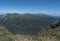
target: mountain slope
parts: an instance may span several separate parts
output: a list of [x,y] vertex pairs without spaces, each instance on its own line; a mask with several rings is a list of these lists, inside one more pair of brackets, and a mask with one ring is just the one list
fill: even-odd
[[11,14],[13,13],[9,14],[11,13],[7,14],[2,16],[0,16],[0,24],[4,25],[9,31],[15,34],[19,33],[20,34],[28,34],[26,33],[31,34],[37,34],[38,33],[45,28],[54,21],[56,20],[56,18],[45,15],[37,14],[19,14],[15,13]]
[[4,27],[4,26],[0,24],[0,41],[9,41],[13,39],[13,34],[6,29],[6,27]]
[[[57,18],[51,17],[46,15],[40,15],[40,14],[17,14],[15,13],[15,14],[6,14],[6,15],[2,15],[2,16],[0,16],[0,41],[60,41],[59,39],[60,39],[60,26],[58,26],[56,29],[55,26],[54,27],[55,29],[52,29],[50,28],[50,29],[47,30],[46,27],[48,27],[49,29],[50,25],[49,24],[55,24],[56,22],[52,23],[53,21],[57,20]],[[12,33],[14,33],[12,34]],[[42,30],[43,30],[43,31]],[[14,35],[13,35],[14,34]],[[33,34],[33,35],[32,35]]]

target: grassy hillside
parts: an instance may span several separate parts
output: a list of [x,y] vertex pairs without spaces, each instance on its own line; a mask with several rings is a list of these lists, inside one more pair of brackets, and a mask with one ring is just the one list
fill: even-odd
[[[51,29],[49,29],[49,31],[44,30],[44,31],[36,35],[26,34],[18,34],[14,35],[7,30],[4,26],[0,26],[0,41],[60,41],[59,38],[60,40],[60,34],[59,33],[60,31],[58,29],[59,27],[53,30]],[[57,32],[54,31],[57,30]],[[53,32],[55,33],[52,33]]]
[[12,40],[13,36],[13,34],[6,29],[7,28],[2,25],[0,25],[0,41],[8,41]]

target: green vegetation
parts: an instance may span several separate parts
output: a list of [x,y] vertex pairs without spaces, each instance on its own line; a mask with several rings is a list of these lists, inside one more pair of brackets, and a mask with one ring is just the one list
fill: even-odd
[[[0,16],[0,39],[4,40],[5,41],[13,41],[17,38],[19,38],[19,39],[23,37],[23,39],[28,38],[29,41],[29,39],[32,40],[30,39],[37,40],[38,40],[38,37],[40,40],[41,36],[43,38],[53,37],[56,37],[60,39],[60,36],[59,31],[57,35],[55,30],[54,32],[55,28],[54,30],[52,29],[46,29],[50,27],[48,27],[49,25],[50,24],[54,21],[58,19],[56,18],[45,15],[37,14],[27,14],[29,13],[25,14],[18,14],[16,13],[12,14],[8,13],[8,14]],[[58,29],[57,28],[57,30],[58,30]],[[59,35],[58,36],[58,34],[59,34]]]
[[1,25],[0,26],[0,40],[3,41],[1,40],[8,41],[9,41],[13,39],[13,34],[6,29],[7,28]]
[[10,14],[8,12],[8,14],[1,16],[0,17],[0,24],[4,25],[11,33],[15,34],[19,33],[17,34],[36,34],[43,30],[44,29],[55,20],[57,19],[46,15],[36,14],[28,14],[30,13],[24,14],[16,14],[18,13]]

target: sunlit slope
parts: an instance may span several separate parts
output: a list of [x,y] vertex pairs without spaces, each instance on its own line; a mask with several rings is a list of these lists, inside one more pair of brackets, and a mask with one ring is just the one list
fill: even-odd
[[0,25],[0,41],[7,41],[12,40],[13,36],[13,34],[12,33],[7,30],[9,29],[5,29],[7,28],[2,25]]

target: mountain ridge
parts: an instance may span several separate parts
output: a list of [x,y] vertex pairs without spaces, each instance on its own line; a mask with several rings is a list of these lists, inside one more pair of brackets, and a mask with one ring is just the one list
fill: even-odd
[[21,34],[25,33],[24,34],[28,33],[31,34],[29,33],[34,34],[39,33],[42,28],[44,29],[45,28],[54,21],[58,19],[57,18],[51,17],[47,15],[42,15],[44,14],[40,15],[42,14],[24,14],[12,13],[11,14],[9,13],[0,17],[0,23],[5,26],[6,26],[9,31],[11,31],[11,32],[16,34],[17,33],[21,33],[19,34],[23,33]]
[[[58,20],[58,18],[54,18],[55,17],[47,16],[47,15],[40,15],[40,14],[17,14],[15,13],[15,14],[6,14],[6,15],[0,16],[0,23],[1,25],[0,25],[0,33],[3,33],[3,34],[0,34],[0,41],[58,41],[60,39],[60,33],[59,32],[60,32],[59,28],[60,29],[60,27],[57,27],[55,28],[55,26],[54,25],[55,25],[55,23],[57,23],[56,20]],[[52,29],[50,24],[54,24],[54,25],[53,25],[55,29]],[[5,28],[3,30],[1,30],[1,28]],[[45,27],[45,26],[47,26]],[[47,28],[49,28],[47,29]],[[3,31],[1,32],[1,31]],[[55,23],[54,22],[55,22]],[[2,26],[2,27],[1,27]]]

